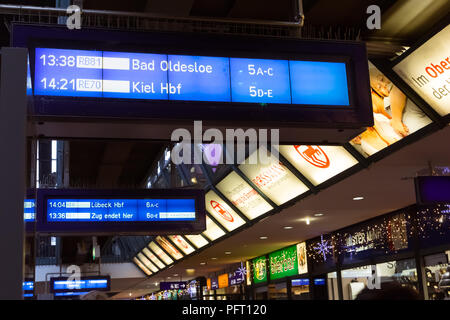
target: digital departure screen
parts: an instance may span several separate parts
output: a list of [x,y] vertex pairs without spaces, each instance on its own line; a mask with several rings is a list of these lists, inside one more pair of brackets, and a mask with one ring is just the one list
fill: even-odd
[[24,202],[24,221],[27,222],[34,222],[35,220],[35,200],[33,199],[26,199]]
[[78,50],[35,48],[35,76],[34,91],[35,95],[160,100],[203,101],[250,103],[346,106],[350,105],[346,62],[334,62],[260,59],[202,56]]
[[174,221],[195,220],[196,216],[195,199],[49,199],[47,200],[47,221],[51,222],[62,221],[96,221],[100,222],[115,221]]
[[206,230],[205,195],[204,190],[166,189],[162,190],[152,189],[112,190],[39,189],[37,193],[36,232],[51,234],[73,234],[77,235],[100,234],[144,235],[159,234],[196,234]]

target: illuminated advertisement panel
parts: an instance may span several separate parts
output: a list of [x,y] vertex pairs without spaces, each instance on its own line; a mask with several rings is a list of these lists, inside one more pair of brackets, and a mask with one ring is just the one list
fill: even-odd
[[144,248],[142,251],[142,253],[150,259],[158,268],[162,269],[166,266],[161,262],[161,260],[156,257],[148,248]]
[[298,274],[303,274],[308,272],[307,262],[307,258],[306,243],[304,242],[297,244],[297,256],[298,270]]
[[212,190],[205,195],[205,206],[208,212],[223,226],[229,231],[231,231],[237,228],[246,222]]
[[212,241],[213,241],[221,237],[226,233],[219,227],[208,217],[206,217],[206,231],[202,233],[207,237]]
[[261,256],[263,257],[256,258],[252,260],[253,268],[253,283],[256,284],[264,282],[268,281],[267,280],[267,265],[265,256]]
[[271,210],[272,206],[268,203],[247,183],[235,172],[232,172],[215,186],[246,216],[251,220]]
[[307,61],[239,58],[142,53],[87,50],[74,50],[50,48],[35,48],[35,95],[86,97],[126,98],[137,99],[233,102],[344,106],[350,106],[347,76],[347,67],[346,62]]
[[175,243],[175,245],[187,255],[190,254],[196,250],[184,239],[179,235],[171,235],[167,237],[172,240],[173,243]]
[[142,262],[135,257],[134,256],[133,261],[147,276],[148,276],[152,275],[152,273],[147,267],[142,264]]
[[450,24],[410,54],[398,63],[393,69],[402,79],[436,111],[441,115],[444,116],[450,113],[450,59],[448,52],[450,51]]
[[160,246],[174,258],[177,260],[178,260],[184,257],[183,256],[181,252],[177,249],[166,239],[160,236],[157,236],[155,240]]
[[186,235],[186,238],[198,248],[196,249],[198,249],[208,244],[208,242],[203,236],[199,235]]
[[370,156],[378,152],[431,123],[431,120],[399,89],[382,73],[369,61],[369,69],[374,122],[374,126],[369,128],[364,132],[352,140],[351,143],[356,149],[366,157]]
[[317,185],[333,177],[358,163],[356,159],[351,156],[342,146],[325,146],[303,145],[281,145],[279,148],[279,152],[300,172],[310,181],[315,185]]
[[157,245],[153,242],[151,242],[148,246],[166,265],[169,265],[173,263],[173,260]]
[[309,190],[295,175],[278,160],[274,157],[270,156],[267,160],[267,164],[250,164],[247,161],[239,166],[239,169],[267,196],[278,205],[280,205],[300,195]]
[[138,253],[137,258],[148,268],[153,272],[158,272],[159,270],[156,266],[141,253]]

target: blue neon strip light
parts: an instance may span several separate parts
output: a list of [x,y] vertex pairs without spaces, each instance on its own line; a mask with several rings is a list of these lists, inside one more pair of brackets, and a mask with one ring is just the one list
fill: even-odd
[[24,202],[24,221],[27,222],[31,222],[35,221],[35,200],[33,199],[26,199]]
[[132,99],[199,101],[250,103],[268,103],[314,105],[349,106],[346,63],[341,62],[303,61],[176,55],[97,51],[36,48],[34,95],[85,97],[121,98]]
[[126,221],[130,222],[137,221],[194,221],[196,217],[195,204],[195,199],[47,199],[47,221],[52,222],[70,221],[91,222],[103,222]]

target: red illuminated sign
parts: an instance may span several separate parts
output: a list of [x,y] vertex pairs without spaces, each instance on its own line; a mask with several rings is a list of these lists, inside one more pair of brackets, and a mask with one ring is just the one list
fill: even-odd
[[307,161],[311,164],[319,168],[328,168],[330,164],[330,161],[328,157],[324,151],[318,146],[310,146],[298,145],[294,145],[294,147],[299,154]]
[[210,201],[211,206],[221,217],[230,222],[233,222],[234,220],[233,216],[226,210],[217,202],[213,200]]

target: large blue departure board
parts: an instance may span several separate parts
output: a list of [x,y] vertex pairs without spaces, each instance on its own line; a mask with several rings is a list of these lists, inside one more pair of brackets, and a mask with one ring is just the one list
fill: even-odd
[[194,234],[202,232],[206,229],[205,194],[204,190],[157,189],[110,190],[46,189],[37,189],[36,214],[36,232],[44,234],[78,235],[119,234],[125,235],[178,234]]
[[59,96],[161,100],[229,102],[250,103],[345,106],[350,105],[346,62],[282,60],[160,54],[41,48],[36,48],[35,59],[34,95]]

